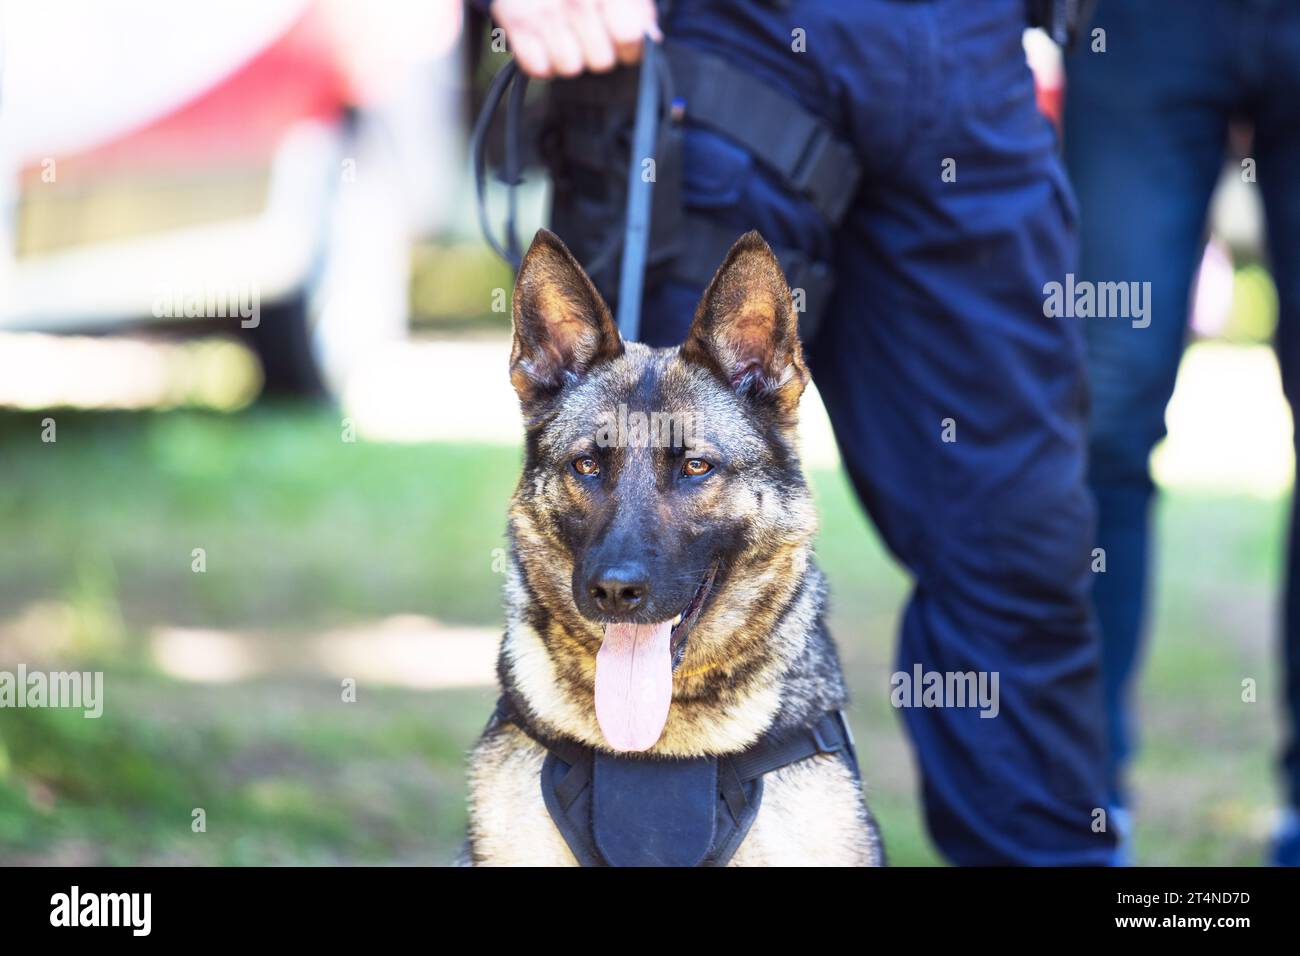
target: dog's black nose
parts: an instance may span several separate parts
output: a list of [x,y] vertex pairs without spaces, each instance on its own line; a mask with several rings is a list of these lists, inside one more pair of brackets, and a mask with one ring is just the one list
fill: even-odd
[[588,585],[588,592],[592,600],[601,613],[616,616],[628,615],[639,609],[646,601],[649,590],[648,574],[644,566],[637,563],[623,563],[600,570],[594,575]]

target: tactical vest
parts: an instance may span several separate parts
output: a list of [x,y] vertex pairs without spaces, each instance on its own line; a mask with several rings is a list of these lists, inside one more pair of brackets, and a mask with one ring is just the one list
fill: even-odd
[[859,783],[860,779],[853,739],[841,710],[827,712],[811,726],[775,735],[765,734],[744,752],[721,756],[678,758],[606,753],[571,740],[546,738],[529,725],[505,697],[500,698],[488,728],[510,722],[547,750],[539,782],[548,812],[581,866],[725,866],[740,846],[757,815],[762,800],[763,775],[817,754],[839,754]]

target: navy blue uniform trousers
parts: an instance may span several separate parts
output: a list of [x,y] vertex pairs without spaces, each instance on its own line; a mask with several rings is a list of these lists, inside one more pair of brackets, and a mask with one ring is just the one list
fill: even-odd
[[[1099,544],[1107,550],[1108,572],[1095,578],[1095,601],[1102,634],[1112,797],[1125,800],[1125,768],[1136,743],[1129,699],[1145,609],[1150,559],[1150,512],[1154,489],[1148,469],[1150,451],[1165,432],[1165,415],[1186,337],[1189,291],[1202,250],[1209,200],[1224,165],[1230,119],[1237,116],[1254,124],[1252,156],[1267,219],[1267,236],[1279,306],[1276,342],[1284,389],[1293,409],[1300,393],[1300,5],[1290,0],[1102,0],[1091,26],[1105,31],[1106,51],[1097,54],[1086,41],[1069,59],[1065,152],[1083,210],[1080,279],[1098,281],[1142,280],[1151,282],[1149,327],[1134,328],[1128,321],[1092,320],[1086,330],[1093,393],[1090,478],[1099,510]],[[1288,800],[1300,808],[1300,521],[1292,510],[1284,640],[1287,740],[1283,767]]]
[[[980,718],[978,707],[901,709],[918,760],[928,829],[945,857],[957,864],[1105,864],[1112,858],[1114,835],[1094,825],[1106,806],[1099,645],[1089,599],[1095,512],[1085,482],[1086,391],[1082,331],[1072,320],[1044,316],[1044,286],[1075,269],[1076,209],[1052,127],[1036,107],[1034,85],[1022,49],[1024,0],[794,0],[786,6],[716,0],[675,0],[665,34],[741,65],[825,119],[857,151],[867,172],[846,219],[834,230],[742,148],[704,129],[688,128],[684,147],[685,195],[689,209],[739,232],[756,227],[772,245],[795,247],[834,265],[837,289],[807,353],[852,482],[890,550],[911,571],[915,586],[903,616],[897,663],[899,671],[998,672],[1001,709],[995,718]],[[702,289],[669,282],[647,293],[641,337],[653,346],[681,343]]]

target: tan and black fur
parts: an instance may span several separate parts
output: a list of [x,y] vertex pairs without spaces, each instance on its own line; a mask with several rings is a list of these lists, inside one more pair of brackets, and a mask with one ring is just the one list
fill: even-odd
[[[649,754],[691,756],[740,752],[765,732],[803,725],[847,702],[838,656],[823,623],[825,588],[811,551],[817,518],[796,452],[796,414],[807,379],[789,289],[769,246],[753,231],[736,242],[699,304],[688,339],[680,348],[656,349],[622,341],[599,294],[558,238],[542,229],[523,262],[515,289],[511,379],[521,399],[526,425],[526,463],[510,509],[511,556],[506,585],[507,622],[497,667],[502,692],[539,733],[606,748],[593,705],[595,663],[607,620],[585,595],[584,576],[590,563],[622,548],[643,557],[651,569],[649,602],[630,619],[666,620],[687,604],[706,570],[716,569],[707,597],[674,657],[672,701],[666,727]],[[875,865],[883,861],[878,835],[855,779],[840,758],[823,754],[768,774],[759,816],[730,865]],[[511,723],[491,725],[470,754],[470,832],[463,862],[479,865],[575,865],[575,859],[548,815],[538,784],[545,749]],[[597,424],[618,407],[691,416],[694,447],[595,447]],[[712,463],[705,479],[685,480],[680,462],[688,454]],[[600,456],[598,481],[575,473],[570,463],[582,455]]]

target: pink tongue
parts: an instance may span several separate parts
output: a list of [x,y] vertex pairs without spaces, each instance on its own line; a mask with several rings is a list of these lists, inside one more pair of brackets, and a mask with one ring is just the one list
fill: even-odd
[[672,678],[670,644],[671,621],[655,624],[606,624],[604,640],[597,656],[595,691],[595,703],[598,722],[607,741],[613,749],[623,751],[643,751],[652,747],[661,735],[667,719],[672,693]]

